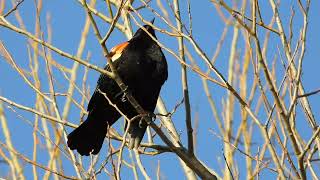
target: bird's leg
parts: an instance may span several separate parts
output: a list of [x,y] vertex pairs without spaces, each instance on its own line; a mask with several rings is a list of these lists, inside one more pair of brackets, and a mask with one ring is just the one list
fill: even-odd
[[155,114],[151,112],[151,113],[148,114],[148,116],[155,120],[156,118],[156,114]]
[[154,113],[150,112],[146,113],[148,114],[143,115],[139,122],[139,127],[142,128],[143,127],[143,123],[147,123],[149,126],[150,122],[148,122],[142,119],[146,118],[150,118],[152,120],[156,118],[156,115]]

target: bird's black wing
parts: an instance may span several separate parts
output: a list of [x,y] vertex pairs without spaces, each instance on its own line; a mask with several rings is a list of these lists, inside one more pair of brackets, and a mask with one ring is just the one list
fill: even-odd
[[[94,108],[94,106],[98,105],[106,101],[104,99],[104,95],[99,92],[99,90],[103,92],[106,92],[102,90],[106,89],[106,86],[110,85],[109,86],[111,87],[108,89],[112,89],[114,88],[111,88],[115,86],[111,79],[105,75],[103,74],[101,74],[97,82],[97,84],[94,92],[88,104],[87,109],[88,112],[92,111]],[[105,70],[109,70],[110,72],[110,68],[108,64],[105,68]],[[102,88],[105,87],[104,89]]]

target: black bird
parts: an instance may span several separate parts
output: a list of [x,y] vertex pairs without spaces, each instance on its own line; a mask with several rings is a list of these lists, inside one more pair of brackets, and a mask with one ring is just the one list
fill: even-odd
[[[144,25],[146,32],[141,27],[130,40],[112,48],[110,54],[114,65],[123,82],[128,86],[127,91],[129,91],[145,111],[152,113],[154,111],[159,93],[161,88],[168,76],[167,63],[164,55],[160,47],[150,36],[156,38],[154,30],[150,25]],[[68,147],[72,150],[77,150],[81,155],[98,154],[101,148],[109,126],[115,123],[121,116],[119,112],[112,106],[101,92],[105,93],[109,100],[114,104],[130,119],[139,114],[126,98],[125,93],[122,91],[114,80],[103,74],[101,74],[98,80],[96,88],[89,102],[87,109],[88,113],[88,117],[81,125],[68,135]],[[129,131],[130,137],[130,143],[129,147],[138,147],[143,137],[147,127],[146,123],[139,120],[136,120],[131,123]],[[105,69],[111,72],[109,65],[105,65]]]

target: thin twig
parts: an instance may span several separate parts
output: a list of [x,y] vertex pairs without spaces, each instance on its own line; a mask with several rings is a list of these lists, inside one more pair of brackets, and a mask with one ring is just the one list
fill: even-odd
[[12,12],[16,11],[20,4],[21,5],[24,1],[25,0],[21,0],[17,1],[15,6],[2,16],[5,18],[11,14]]

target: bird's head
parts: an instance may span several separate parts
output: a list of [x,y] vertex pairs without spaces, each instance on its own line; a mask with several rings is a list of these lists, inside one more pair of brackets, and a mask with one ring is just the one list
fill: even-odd
[[[152,26],[148,25],[144,25],[143,28],[139,28],[135,34],[134,33],[133,39],[137,39],[135,38],[139,39],[141,38],[150,40],[151,39],[150,35],[151,35],[155,38],[156,38],[154,28],[153,30]],[[153,18],[150,22],[153,24],[154,20]]]

